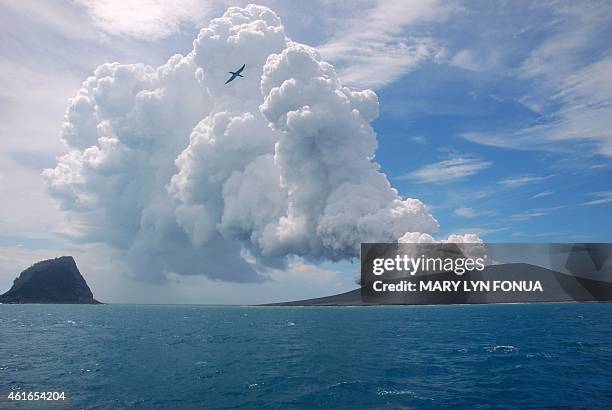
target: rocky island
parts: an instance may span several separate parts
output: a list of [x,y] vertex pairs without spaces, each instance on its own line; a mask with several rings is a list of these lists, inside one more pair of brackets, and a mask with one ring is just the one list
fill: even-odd
[[0,303],[11,304],[38,303],[79,304],[101,304],[93,296],[92,292],[80,272],[72,256],[64,256],[38,262],[25,270],[15,280],[10,290],[0,296]]

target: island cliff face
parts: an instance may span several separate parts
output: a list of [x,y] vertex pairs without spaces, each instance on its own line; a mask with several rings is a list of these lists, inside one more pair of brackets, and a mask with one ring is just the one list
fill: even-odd
[[95,304],[100,304],[94,298],[90,289],[78,268],[72,256],[63,256],[58,258],[46,260],[36,263],[22,272],[15,280],[13,285],[9,291],[0,296],[0,302],[12,304],[35,303]]

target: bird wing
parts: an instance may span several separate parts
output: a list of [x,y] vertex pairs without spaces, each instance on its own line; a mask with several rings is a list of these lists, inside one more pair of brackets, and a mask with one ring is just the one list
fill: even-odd
[[237,76],[236,74],[232,74],[232,76],[224,83],[227,84],[235,79]]
[[240,69],[236,71],[236,74],[240,74],[244,69],[246,65],[247,64],[243,64],[243,65]]

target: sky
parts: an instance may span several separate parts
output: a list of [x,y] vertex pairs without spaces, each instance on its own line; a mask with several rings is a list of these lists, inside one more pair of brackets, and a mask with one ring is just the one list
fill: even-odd
[[[317,215],[316,205],[322,194],[345,214],[361,218],[359,206],[410,211],[417,216],[395,220],[385,214],[372,223],[365,220],[358,226],[378,239],[415,229],[440,238],[471,232],[490,242],[611,242],[612,177],[612,95],[611,4],[604,2],[477,2],[397,1],[317,2],[316,6],[278,1],[260,1],[280,17],[286,38],[316,48],[321,61],[299,48],[268,67],[267,96],[260,102],[259,82],[230,90],[209,86],[210,101],[199,101],[194,72],[171,68],[169,78],[150,80],[146,71],[128,71],[129,81],[99,101],[105,119],[124,146],[147,153],[153,165],[128,160],[110,136],[104,144],[89,141],[86,121],[92,116],[69,101],[102,63],[113,62],[161,67],[172,55],[192,52],[199,31],[233,5],[245,7],[247,3],[185,0],[172,3],[149,0],[123,2],[106,1],[0,2],[0,198],[0,289],[8,289],[18,273],[37,260],[71,253],[100,301],[124,303],[258,303],[320,296],[352,289],[357,269],[351,238],[343,249],[328,244],[344,241],[352,221],[325,218],[305,241],[268,242],[265,233],[268,222],[283,219],[250,205],[271,200],[270,210],[285,204],[256,172],[271,164],[274,141],[280,141],[279,167],[283,178],[300,195],[288,203],[302,205],[291,211],[307,220],[330,216],[328,210]],[[315,61],[313,75],[332,79],[334,90],[314,88],[312,116],[293,126],[282,114],[293,97],[272,92],[284,71],[302,67],[291,58]],[[240,109],[256,115],[236,122],[235,138],[243,143],[251,133],[257,135],[237,151],[230,142],[210,149],[205,145],[227,118],[212,115],[240,97]],[[204,66],[215,81],[237,57],[204,36],[196,48],[195,66]],[[318,173],[294,170],[292,165],[313,159],[331,164],[325,180],[347,180],[346,164],[360,163],[350,172],[369,182],[348,192],[338,183],[319,193]],[[122,91],[160,81],[167,94],[146,93],[154,103],[136,107],[148,117],[124,118]],[[330,152],[336,150],[337,158],[309,156],[294,143],[302,136],[321,135],[320,122],[335,131],[326,136]],[[263,65],[269,49],[277,53],[287,47],[273,27],[264,41],[241,51],[252,66]],[[137,181],[124,198],[110,189],[105,169],[83,175],[83,161],[102,161],[126,181]],[[247,232],[250,240],[239,242],[246,248],[244,276],[215,275],[214,263],[230,266],[231,272],[244,272],[226,256]],[[343,85],[356,92],[346,96],[361,113],[356,120],[334,98]],[[217,210],[210,197],[223,198],[224,218],[210,225],[202,209]],[[59,163],[81,168],[50,175],[67,152],[77,149],[81,155]],[[150,236],[142,227],[148,220],[158,233],[170,214],[173,219],[163,236]],[[439,224],[437,233],[420,202],[397,202],[398,198],[418,198]],[[131,208],[138,209],[139,230],[133,234]],[[385,201],[359,202],[372,192],[378,192]],[[126,134],[157,138],[126,142]],[[209,113],[211,118],[192,133],[193,125]],[[374,89],[378,100],[378,117],[372,95],[360,91]],[[351,129],[366,130],[354,144]],[[205,275],[193,273],[202,265],[213,266]],[[223,177],[225,188],[205,181]],[[160,168],[156,178],[137,179]],[[155,275],[158,265],[171,267]],[[198,85],[213,81],[205,75]],[[331,75],[325,61],[336,69]]]

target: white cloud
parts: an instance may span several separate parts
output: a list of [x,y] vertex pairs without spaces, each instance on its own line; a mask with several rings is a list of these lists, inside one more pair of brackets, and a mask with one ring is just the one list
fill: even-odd
[[473,51],[468,49],[463,49],[458,52],[453,56],[451,60],[451,64],[464,69],[469,70],[478,70],[482,68],[481,64],[476,61]]
[[519,75],[530,78],[536,77],[547,82],[543,86],[548,86],[551,82],[562,81],[570,75],[585,64],[579,56],[582,50],[590,48],[602,29],[609,25],[609,13],[612,8],[608,2],[595,2],[581,4],[569,2],[558,2],[546,3],[536,6],[536,9],[547,12],[548,16],[545,27],[541,27],[544,35],[540,43],[531,49],[528,56],[521,64],[518,71]]
[[339,272],[334,270],[327,269],[297,261],[288,263],[287,269],[280,270],[278,269],[272,269],[265,271],[265,274],[273,280],[279,282],[289,282],[293,284],[300,283],[330,285],[338,282],[339,278]]
[[412,141],[417,143],[423,145],[427,144],[427,140],[424,136],[416,135],[409,138],[412,140]]
[[534,211],[532,212],[528,212],[516,213],[510,216],[511,221],[512,220],[519,221],[525,221],[537,217],[548,215],[548,212],[540,211]]
[[111,35],[126,36],[144,40],[158,40],[180,31],[181,25],[187,23],[199,25],[204,22],[209,12],[210,2],[195,0],[177,0],[173,1],[155,0],[133,0],[129,1],[115,0],[75,0],[86,8],[88,13],[97,27]]
[[499,227],[495,228],[491,227],[492,228],[486,227],[468,227],[470,228],[465,228],[454,231],[454,235],[464,235],[469,234],[476,235],[484,237],[497,233],[506,231],[510,228],[506,227]]
[[454,214],[459,217],[466,218],[472,218],[476,216],[477,214],[475,210],[469,207],[460,207],[454,210]]
[[509,177],[504,179],[500,181],[500,184],[508,188],[515,188],[529,184],[533,183],[537,183],[548,179],[552,177],[551,175],[547,176],[537,176],[523,175],[525,176]]
[[[434,239],[431,235],[423,233],[409,232],[402,236],[398,241],[400,243],[428,244],[437,243],[451,243],[456,244],[463,254],[467,256],[476,258],[485,256],[487,251],[483,240],[476,233],[454,234],[449,235],[447,239],[438,240]],[[420,253],[417,246],[411,249],[411,252]]]
[[598,198],[590,201],[585,202],[581,205],[599,205],[603,204],[612,203],[612,191],[609,191],[605,192],[598,192],[591,194],[594,196]]
[[427,165],[419,169],[402,176],[397,177],[397,179],[413,179],[423,183],[445,183],[459,180],[475,174],[491,166],[491,162],[469,157],[457,157]]
[[[322,60],[314,49],[289,41],[278,17],[266,7],[250,6],[244,9],[233,8],[201,30],[192,50],[187,56],[175,55],[163,66],[104,64],[96,69],[69,104],[61,134],[70,149],[55,168],[44,171],[51,190],[73,222],[75,239],[109,244],[130,273],[148,279],[164,280],[170,273],[206,275],[211,278],[236,281],[259,281],[258,266],[285,268],[289,256],[303,257],[305,261],[336,260],[357,257],[360,241],[393,242],[407,232],[434,234],[439,225],[420,200],[400,197],[372,160],[377,146],[376,135],[370,124],[378,115],[378,99],[373,91],[352,91],[342,85],[332,65]],[[245,64],[244,77],[226,85],[227,71]],[[458,172],[471,173],[469,160]],[[243,257],[245,247],[257,266]]]
[[554,192],[550,190],[546,190],[532,196],[532,199],[535,199],[544,197],[552,195]]
[[361,87],[381,87],[394,81],[423,61],[437,58],[445,52],[442,45],[426,34],[426,30],[421,34],[415,26],[433,21],[444,21],[452,11],[451,7],[436,0],[420,0],[409,2],[398,0],[376,1],[375,6],[348,22],[348,29],[339,31],[331,40],[318,47],[323,57],[334,62],[341,67],[340,74],[344,83]]
[[536,98],[546,98],[546,102],[561,107],[542,118],[539,124],[521,129],[510,134],[506,137],[498,137],[499,141],[467,135],[466,138],[474,142],[520,149],[536,149],[557,150],[562,149],[561,143],[582,142],[584,147],[581,151],[585,153],[597,153],[607,157],[612,157],[612,132],[609,126],[609,120],[612,116],[612,56],[607,56],[599,60],[576,70],[562,79],[548,79],[551,83],[546,93]]
[[[518,84],[528,84],[525,93],[515,99],[537,114],[537,120],[506,132],[492,135],[478,132],[468,132],[463,135],[467,140],[485,145],[517,149],[563,151],[576,154],[576,146],[580,147],[578,152],[583,155],[597,154],[612,158],[612,132],[609,125],[612,114],[612,58],[609,45],[602,40],[609,35],[609,16],[612,11],[612,5],[608,2],[597,2],[586,3],[546,2],[536,6],[538,12],[546,11],[547,17],[539,28],[540,43],[533,47],[531,42],[528,53],[518,68],[508,66],[504,72],[513,75]],[[460,53],[455,57],[469,66],[475,62],[469,59],[470,55]]]

